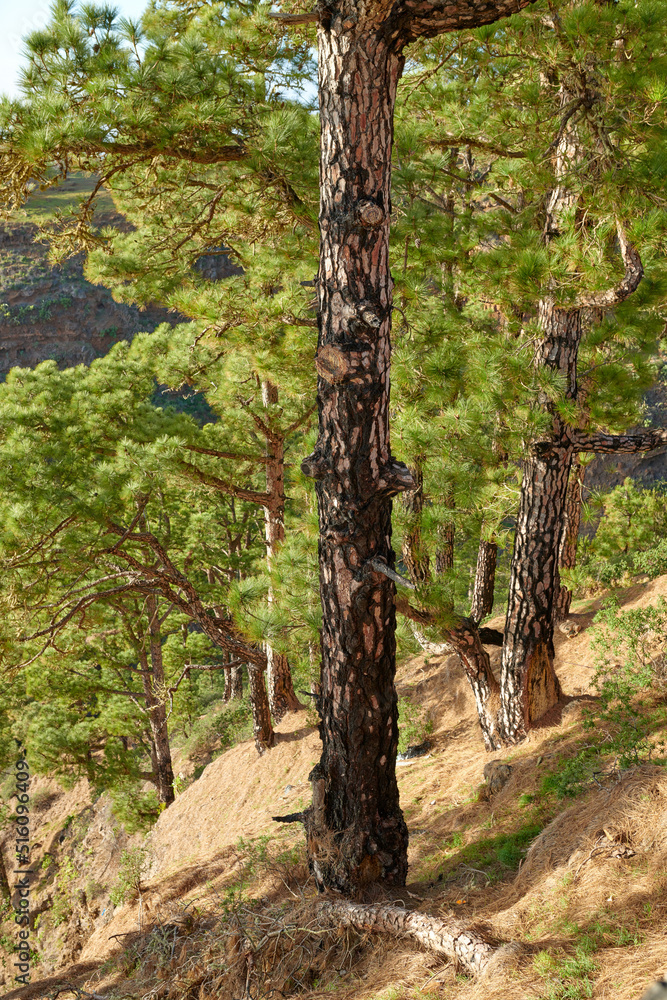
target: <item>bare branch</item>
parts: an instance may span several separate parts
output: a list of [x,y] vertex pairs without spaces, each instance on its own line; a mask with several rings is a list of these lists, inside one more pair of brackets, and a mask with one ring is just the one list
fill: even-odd
[[181,463],[180,467],[183,474],[192,479],[203,484],[210,486],[227,495],[266,507],[272,502],[273,498],[269,493],[256,491],[241,487],[212,475],[205,473],[196,466],[185,463]]
[[288,27],[303,24],[317,23],[319,19],[319,15],[317,11],[306,12],[294,14],[269,13],[270,18],[280,24]]
[[618,435],[599,433],[573,433],[572,440],[575,451],[583,452],[628,454],[649,451],[667,444],[667,429],[654,429],[638,433]]
[[417,588],[408,579],[403,577],[388,566],[384,561],[379,558],[369,559],[369,565],[377,572],[384,575],[398,584],[414,591]]

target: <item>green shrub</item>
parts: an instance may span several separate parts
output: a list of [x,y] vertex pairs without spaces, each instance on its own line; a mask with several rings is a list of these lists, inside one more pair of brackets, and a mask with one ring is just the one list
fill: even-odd
[[249,702],[244,698],[241,702],[235,702],[219,711],[196,720],[184,745],[185,752],[191,759],[210,754],[217,749],[225,750],[252,735],[252,718]]
[[114,816],[124,827],[127,833],[147,832],[156,821],[164,807],[159,801],[156,789],[152,788],[142,792],[135,783],[126,783],[111,790],[110,794]]
[[667,721],[667,712],[663,706],[646,703],[646,695],[667,689],[667,675],[664,652],[665,634],[667,630],[667,607],[662,600],[655,606],[622,611],[616,601],[610,601],[596,616],[591,646],[596,656],[596,669],[592,683],[599,696],[599,705],[594,712],[584,712],[584,729],[590,734],[589,741],[575,756],[558,764],[557,768],[543,779],[542,792],[554,792],[559,797],[575,795],[611,771],[623,770],[647,760],[661,762],[666,746],[664,741],[655,737],[656,730]]
[[142,878],[150,866],[151,858],[148,850],[143,847],[137,847],[124,850],[121,854],[118,878],[109,895],[111,903],[115,906],[121,905],[134,898],[141,893],[142,885]]
[[399,732],[398,753],[405,753],[409,746],[420,745],[433,731],[433,722],[427,715],[422,707],[416,704],[409,697],[399,698],[398,706],[399,714]]
[[73,912],[73,885],[78,875],[77,871],[71,858],[65,858],[59,867],[54,879],[55,885],[55,891],[53,897],[53,904],[51,912],[53,923],[56,927],[67,921]]

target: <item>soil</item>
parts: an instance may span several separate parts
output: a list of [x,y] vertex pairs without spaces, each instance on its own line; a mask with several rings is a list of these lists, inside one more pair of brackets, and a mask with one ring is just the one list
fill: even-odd
[[[456,979],[456,970],[402,942],[367,941],[355,969],[355,989],[343,982],[325,993],[343,998],[456,996],[458,1000],[500,997],[589,996],[633,1000],[667,967],[667,772],[648,763],[568,804],[567,800],[539,806],[530,802],[552,762],[582,739],[581,711],[592,698],[591,622],[600,600],[577,605],[572,617],[582,630],[571,638],[558,634],[555,662],[566,697],[523,744],[494,755],[512,767],[510,778],[496,795],[488,795],[482,773],[489,760],[482,743],[471,692],[455,657],[413,657],[399,667],[398,694],[420,705],[432,720],[431,751],[397,766],[401,799],[410,831],[410,875],[401,902],[432,914],[451,914],[482,928],[495,940],[523,942],[516,961],[486,984]],[[308,773],[319,755],[319,739],[305,712],[288,715],[278,727],[277,747],[259,758],[251,741],[237,745],[214,760],[162,815],[145,842],[151,860],[140,899],[113,908],[105,891],[97,897],[92,889],[65,926],[51,929],[43,942],[42,981],[15,991],[5,972],[6,1000],[42,996],[57,983],[76,982],[102,996],[143,996],[163,980],[130,981],[120,964],[129,946],[157,927],[171,926],[187,912],[220,913],[254,843],[268,845],[273,853],[301,847],[301,824],[279,825],[271,817],[298,811],[309,803]],[[97,883],[114,884],[122,848],[141,843],[116,829],[105,796],[92,804],[83,783],[66,793],[40,778],[31,793],[47,803],[36,818],[35,859],[73,857],[81,874],[72,896]],[[539,952],[568,954],[583,934],[608,936],[597,954],[593,993],[548,992],[550,980],[539,964]],[[525,828],[531,834],[520,867],[491,878],[471,851],[482,842],[497,846]],[[620,595],[623,607],[641,607],[667,596],[667,577],[634,586]],[[47,878],[32,903],[38,906],[54,892]],[[279,886],[270,891],[288,906],[295,893]],[[261,904],[268,889],[259,880],[254,891]],[[625,930],[609,945],[610,927]],[[315,897],[313,886],[306,882],[305,897]],[[204,991],[191,996],[224,996]],[[183,964],[190,954],[183,942]],[[173,989],[178,1000],[189,995]],[[211,947],[211,931],[202,935]]]

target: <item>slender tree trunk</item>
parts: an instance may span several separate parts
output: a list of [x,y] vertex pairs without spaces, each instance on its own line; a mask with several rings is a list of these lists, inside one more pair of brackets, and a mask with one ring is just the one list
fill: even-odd
[[[439,529],[438,534],[440,539],[440,543],[436,551],[435,558],[435,569],[437,574],[453,569],[454,563],[455,526],[453,522],[446,522]],[[454,510],[454,500],[453,493],[449,493],[445,499],[445,507],[450,510]]]
[[2,850],[0,847],[0,898],[6,902],[11,902],[11,888],[9,884],[6,866]]
[[428,553],[423,545],[422,532],[422,515],[424,498],[423,489],[423,474],[421,460],[417,459],[414,467],[410,470],[416,486],[403,495],[403,503],[407,512],[407,521],[402,546],[402,558],[412,582],[416,584],[428,580],[430,576],[430,562]]
[[576,565],[577,547],[581,518],[582,495],[585,467],[580,461],[576,461],[571,469],[565,502],[564,519],[559,550],[557,595],[554,610],[554,620],[555,624],[567,618],[570,612],[572,593],[569,588],[560,582],[560,569],[574,569]]
[[482,537],[479,546],[475,579],[473,589],[470,617],[478,623],[486,616],[490,614],[493,609],[497,555],[497,544],[493,541],[488,541]]
[[482,643],[477,623],[470,618],[459,617],[449,630],[444,641],[434,642],[428,639],[421,629],[429,623],[430,615],[411,606],[405,597],[397,597],[396,609],[410,620],[413,633],[423,650],[431,655],[457,654],[473,692],[479,720],[486,749],[490,751],[498,749],[502,746],[498,721],[498,713],[500,702],[500,687],[491,670],[490,659]]
[[148,707],[153,753],[153,769],[156,775],[159,801],[167,807],[174,801],[174,778],[167,722],[165,698],[166,687],[164,674],[159,617],[158,602],[155,596],[151,594],[145,599],[149,622],[149,641],[150,671],[143,671],[145,693]]
[[[267,455],[268,461],[266,467],[266,492],[273,500],[271,506],[265,507],[265,532],[267,547],[267,559],[269,571],[278,549],[285,539],[284,519],[285,507],[284,482],[284,439],[282,434],[275,432],[267,420],[266,425]],[[275,652],[268,643],[266,647],[267,663],[267,681],[269,704],[275,722],[279,722],[288,711],[298,711],[302,707],[295,694],[287,655]],[[262,386],[264,407],[278,403],[278,388],[269,381],[265,381]],[[268,599],[269,604],[274,603],[274,592],[269,584]]]
[[239,700],[243,698],[243,666],[231,667],[231,676],[230,695],[231,699],[237,699]]
[[225,683],[223,697],[223,702],[228,703],[232,697],[232,675],[231,677],[232,667],[224,667],[224,677]]
[[389,270],[390,169],[395,95],[404,60],[392,47],[391,36],[380,31],[382,9],[374,26],[364,14],[346,17],[336,11],[318,27],[321,140],[321,175],[318,374],[319,435],[315,451],[301,464],[305,473],[316,477],[320,528],[320,585],[323,610],[321,707],[323,748],[321,760],[311,774],[314,801],[305,817],[310,866],[319,885],[349,893],[356,886],[379,879],[401,886],[406,878],[408,833],[399,804],[395,765],[398,736],[397,699],[395,689],[395,634],[394,583],[369,565],[372,559],[395,564],[391,543],[391,496],[414,486],[407,467],[392,459],[389,441],[389,382],[392,279]]
[[[562,692],[553,667],[553,618],[559,547],[573,448],[569,429],[563,424],[546,395],[540,395],[540,404],[552,414],[553,432],[550,438],[531,444],[529,457],[524,461],[520,501],[511,572],[501,671],[502,724],[504,738],[511,743],[523,737],[534,722],[558,702]],[[542,301],[539,316],[543,337],[536,351],[535,364],[565,376],[568,397],[576,397],[576,363],[581,334],[581,310],[556,308],[551,301]]]
[[260,755],[275,745],[275,736],[272,725],[271,716],[263,670],[249,666],[248,671],[248,676],[253,723],[253,732],[257,750]]

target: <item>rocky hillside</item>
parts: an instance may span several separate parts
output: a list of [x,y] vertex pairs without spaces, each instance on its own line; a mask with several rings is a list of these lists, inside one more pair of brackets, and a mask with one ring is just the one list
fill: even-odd
[[[15,366],[30,367],[50,358],[62,366],[90,363],[94,358],[106,353],[115,341],[131,339],[137,332],[153,330],[161,322],[176,322],[175,315],[157,307],[144,310],[115,302],[107,289],[92,284],[83,277],[83,258],[77,257],[56,268],[49,263],[46,244],[35,241],[38,234],[38,223],[49,219],[57,209],[62,211],[92,187],[90,179],[79,174],[63,184],[57,191],[38,193],[29,201],[25,212],[12,221],[0,224],[0,378]],[[122,223],[122,219],[114,213],[112,202],[107,197],[95,219],[101,224]]]

